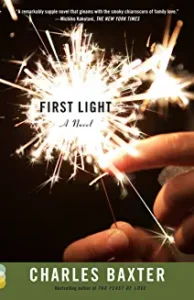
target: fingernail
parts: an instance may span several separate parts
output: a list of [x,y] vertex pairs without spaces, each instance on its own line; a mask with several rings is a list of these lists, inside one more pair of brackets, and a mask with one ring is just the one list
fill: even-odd
[[118,250],[122,250],[123,248],[127,248],[129,246],[129,242],[128,238],[124,232],[116,229],[117,230],[111,230],[110,236],[109,236],[108,240],[108,244],[109,246],[114,252]]

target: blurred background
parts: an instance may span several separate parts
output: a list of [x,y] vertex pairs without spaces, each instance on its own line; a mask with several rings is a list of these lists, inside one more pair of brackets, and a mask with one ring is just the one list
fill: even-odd
[[[1,223],[0,240],[0,261],[61,261],[64,248],[71,242],[88,235],[108,228],[113,222],[104,192],[88,185],[92,178],[83,173],[79,173],[76,180],[66,182],[71,168],[65,162],[61,174],[62,180],[56,184],[51,193],[48,186],[40,190],[36,188],[49,177],[44,162],[31,167],[27,154],[21,158],[14,155],[15,150],[30,139],[32,133],[28,126],[14,127],[20,114],[18,104],[26,103],[26,99],[22,92],[0,85],[0,116],[5,116],[0,121],[0,219]],[[86,8],[128,8],[133,9],[154,8],[158,9],[171,7],[180,9],[180,13],[173,18],[172,27],[180,17],[184,25],[174,53],[176,58],[174,65],[183,64],[185,69],[194,74],[194,38],[192,32],[194,24],[192,12],[192,6],[183,6],[182,1],[174,3],[166,1],[136,1],[127,5],[122,1],[117,2],[113,5],[112,1],[97,1],[91,4],[87,1],[76,3],[76,1],[63,1],[55,0],[52,4],[46,1],[14,0],[16,8],[49,8],[58,9],[73,8],[77,9]],[[101,48],[106,48],[109,55],[111,48],[126,55],[124,33],[125,31],[129,50],[133,47],[134,58],[144,58],[148,55],[145,45],[150,32],[152,42],[161,42],[166,19],[164,16],[142,16],[140,22],[116,23],[85,23],[88,32],[94,32],[94,39]],[[15,80],[18,70],[18,66],[7,62],[11,59],[22,60],[34,51],[35,55],[29,62],[29,68],[35,67],[33,61],[40,53],[40,43],[26,16],[21,16],[18,22],[13,22],[4,8],[0,18],[0,77],[11,81]],[[128,188],[128,196],[124,199],[120,200],[120,190],[112,178],[106,178],[105,183],[115,213],[116,219],[126,221],[132,224],[148,228],[152,227],[153,221],[132,189]],[[138,127],[148,135],[194,129],[192,103],[187,110],[183,110],[178,107],[169,107],[168,114],[162,115],[148,111],[144,120],[140,121]],[[131,175],[134,184],[151,208],[160,187],[158,180],[158,175],[162,170],[140,171]],[[34,16],[33,20],[45,41],[44,29],[52,30],[70,28],[72,24],[58,21],[51,17]],[[61,37],[55,36],[53,38],[57,51],[62,54],[62,45],[64,41]]]

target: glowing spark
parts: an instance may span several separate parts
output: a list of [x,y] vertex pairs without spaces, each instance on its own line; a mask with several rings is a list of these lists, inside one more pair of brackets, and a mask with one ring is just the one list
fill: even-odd
[[12,2],[11,0],[4,0],[4,1],[11,16],[14,21],[17,21],[18,19],[18,17]]
[[[155,45],[152,56],[143,62],[139,59],[130,62],[129,57],[123,58],[117,55],[106,61],[104,51],[91,41],[92,35],[83,31],[83,25],[76,26],[72,31],[63,33],[70,38],[70,43],[64,45],[65,57],[61,60],[55,48],[50,32],[46,30],[46,35],[54,56],[50,54],[43,40],[30,17],[30,22],[35,30],[45,50],[44,54],[50,67],[45,68],[41,62],[37,62],[37,68],[34,73],[27,68],[27,62],[31,56],[21,62],[16,60],[11,62],[22,64],[16,79],[17,82],[22,71],[27,75],[21,84],[12,83],[0,78],[0,82],[27,92],[30,99],[30,104],[21,106],[27,118],[21,123],[29,124],[37,134],[34,138],[21,148],[21,152],[33,144],[32,163],[42,156],[49,161],[53,160],[54,153],[58,152],[60,158],[52,178],[59,177],[62,160],[68,160],[73,166],[73,176],[75,176],[78,169],[86,170],[85,162],[98,166],[100,158],[106,153],[119,147],[125,147],[129,142],[140,138],[141,134],[136,127],[136,121],[142,117],[140,103],[132,104],[136,101],[143,101],[143,107],[162,99],[164,103],[181,101],[182,105],[186,106],[193,95],[184,90],[193,83],[193,78],[178,78],[167,68],[183,22],[179,21],[170,37],[170,18],[168,19],[163,40],[163,45]],[[70,114],[66,112],[65,118],[63,113],[46,112],[40,110],[40,102],[43,101],[47,109],[57,103],[61,104],[65,100],[78,104],[80,99],[84,105],[94,103],[96,107],[101,104],[110,103],[112,108],[104,113],[95,113],[88,110],[81,116],[81,121],[88,124],[87,130],[73,121],[80,120],[80,114],[74,111]],[[152,80],[152,84],[148,90],[140,94],[135,94],[138,87],[146,80]],[[120,183],[123,179],[123,176],[117,172],[113,173]],[[65,119],[77,124],[66,127]]]
[[28,62],[34,54],[33,52],[32,54],[31,54],[27,57],[21,61],[19,60],[9,60],[9,62],[17,65],[21,65],[20,66],[15,82],[17,82],[20,77],[22,72],[24,69],[25,67],[26,69],[27,65]]
[[[151,57],[143,62],[139,59],[130,62],[129,57],[123,57],[116,55],[111,57],[110,61],[105,60],[105,51],[92,42],[92,35],[85,32],[82,24],[70,31],[63,34],[71,39],[69,43],[64,45],[64,56],[62,60],[56,50],[50,32],[46,30],[46,35],[54,57],[50,54],[44,42],[30,17],[30,21],[38,36],[45,50],[44,54],[47,62],[47,68],[42,62],[37,62],[37,68],[34,72],[27,69],[27,62],[31,56],[21,62],[16,60],[11,62],[22,64],[16,79],[17,82],[22,71],[27,75],[19,85],[0,78],[0,82],[27,92],[30,102],[26,105],[20,105],[27,119],[19,124],[29,124],[36,133],[35,137],[20,149],[16,153],[23,152],[28,146],[33,146],[32,153],[32,162],[36,162],[40,157],[44,157],[49,163],[58,152],[59,158],[51,179],[52,183],[59,178],[62,161],[67,160],[73,167],[72,178],[76,175],[78,169],[86,170],[88,163],[94,167],[95,174],[95,166],[99,167],[99,161],[104,154],[120,147],[126,148],[128,143],[141,137],[141,133],[136,126],[137,120],[142,117],[140,100],[146,106],[162,99],[164,103],[181,101],[182,105],[186,106],[192,94],[184,90],[193,83],[194,78],[178,78],[171,72],[167,70],[168,65],[182,25],[182,21],[178,21],[171,37],[169,34],[170,20],[168,20],[162,45],[156,45]],[[138,87],[146,80],[152,80],[152,84],[148,90],[140,94],[135,94]],[[108,103],[110,104],[109,110],[99,113],[99,107]],[[121,183],[124,179],[123,175],[114,170],[113,174]],[[71,106],[75,105],[82,105],[82,115]],[[66,105],[62,112],[56,112],[61,104]],[[44,110],[40,108],[42,101]]]
[[162,99],[162,103],[160,100],[160,105],[164,105],[170,102],[176,102],[181,101],[182,106],[188,106],[189,100],[186,95],[185,90],[185,82],[189,81],[188,85],[193,84],[186,78],[176,78],[176,76],[167,71],[168,66],[170,61],[173,50],[175,46],[181,29],[183,25],[183,21],[178,21],[173,32],[171,36],[169,35],[170,29],[171,17],[167,18],[167,23],[164,35],[163,41],[163,45],[157,45],[155,49],[155,53],[160,53],[160,59],[156,68],[153,69],[155,76],[152,84],[149,90],[147,91],[148,95],[148,99],[152,99],[153,102]]
[[[85,161],[87,164],[91,160],[90,164],[97,165],[100,157],[107,152],[120,146],[124,146],[133,139],[139,138],[139,132],[136,128],[127,126],[132,122],[138,121],[138,114],[133,107],[121,102],[123,91],[130,93],[136,89],[142,82],[135,79],[130,84],[130,79],[134,77],[133,70],[141,64],[141,60],[136,60],[128,64],[127,59],[117,56],[113,56],[108,62],[104,58],[104,51],[91,42],[91,35],[84,32],[82,24],[68,34],[72,43],[64,45],[65,56],[63,61],[60,60],[53,43],[50,33],[46,30],[46,35],[54,55],[55,61],[50,54],[47,56],[47,61],[50,65],[50,69],[46,70],[41,63],[37,63],[37,69],[34,73],[26,67],[26,60],[22,62],[19,74],[23,68],[27,76],[23,81],[22,85],[8,82],[0,78],[0,82],[25,91],[31,99],[29,105],[21,106],[25,111],[27,118],[24,122],[31,125],[37,134],[33,139],[17,151],[18,154],[33,144],[32,159],[32,163],[42,156],[47,160],[51,160],[56,150],[59,154],[60,158],[57,163],[51,179],[52,184],[58,180],[62,163],[63,160],[68,160],[73,167],[73,172],[72,177],[76,175],[78,169],[86,170]],[[83,110],[87,110],[82,117],[76,110],[70,113],[57,113],[40,111],[40,102],[44,100],[44,104],[47,108],[54,103],[62,103],[64,99],[73,103],[78,104],[83,103]],[[105,106],[106,102],[111,104],[110,110],[102,113],[94,112],[98,107]],[[79,119],[83,123],[90,123],[85,129],[74,121]],[[66,125],[66,121],[74,124]]]
[[15,37],[15,33],[13,32],[10,33],[10,38],[14,38]]
[[139,193],[131,181],[126,175],[125,177],[128,182],[132,187],[135,192],[138,196],[141,201],[145,207],[149,212],[153,219],[156,223],[160,229],[162,233],[163,234],[159,233],[157,234],[161,236],[162,238],[163,236],[163,242],[162,247],[163,245],[163,244],[167,242],[171,244],[174,243],[174,237],[170,235],[168,235],[168,234],[164,229],[160,223],[152,212],[148,205],[147,205],[145,201]]
[[165,227],[164,232],[160,232],[162,233],[152,230],[147,230],[150,232],[155,236],[152,237],[157,239],[161,242],[160,249],[159,247],[158,252],[160,252],[160,251],[165,244],[169,245],[171,248],[172,249],[173,249],[172,246],[175,246],[175,242],[174,235],[175,230],[174,229],[169,227]]
[[[105,51],[92,42],[92,35],[85,32],[82,24],[76,27],[71,31],[63,34],[69,37],[70,42],[64,45],[64,54],[62,60],[55,47],[49,30],[45,32],[52,51],[52,56],[49,52],[43,40],[30,17],[30,21],[38,36],[44,48],[43,52],[46,62],[37,62],[35,72],[27,69],[27,60],[22,61],[17,78],[17,82],[22,71],[27,75],[20,84],[12,83],[0,78],[1,83],[17,88],[27,93],[29,104],[20,106],[26,119],[18,124],[29,124],[35,134],[31,140],[17,150],[17,154],[23,154],[27,148],[32,148],[31,155],[31,162],[34,163],[42,157],[49,163],[57,156],[57,161],[52,175],[43,185],[50,183],[51,187],[59,181],[61,168],[64,161],[68,161],[74,167],[70,178],[74,178],[78,170],[86,171],[90,164],[93,168],[93,173],[99,176],[91,184],[96,183],[100,178],[102,183],[105,174],[100,174],[100,162],[105,153],[121,148],[129,149],[128,144],[140,138],[142,134],[135,125],[142,116],[142,108],[159,101],[159,104],[175,102],[185,106],[194,95],[185,90],[194,82],[193,78],[187,76],[177,77],[169,69],[172,53],[182,26],[182,21],[178,22],[170,37],[170,20],[168,21],[162,45],[155,45],[152,49],[152,56],[143,62],[139,59],[131,61],[128,56],[124,58],[118,55],[112,56],[109,60],[105,60]],[[123,195],[127,194],[125,184],[130,184],[162,232],[164,242],[173,243],[173,237],[168,235],[128,177],[115,168],[112,164],[109,168],[122,188]],[[146,91],[138,95],[137,90],[146,81],[151,81],[151,87]],[[150,43],[151,36],[147,42]],[[79,110],[74,109],[79,106]]]

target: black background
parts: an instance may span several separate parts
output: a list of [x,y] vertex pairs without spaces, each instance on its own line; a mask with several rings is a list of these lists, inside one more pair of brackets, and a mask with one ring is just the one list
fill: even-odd
[[[18,147],[29,140],[32,133],[27,126],[13,128],[16,122],[14,119],[20,115],[17,105],[26,101],[21,92],[1,85],[0,90],[0,115],[6,116],[0,122],[0,261],[61,261],[64,248],[70,243],[80,238],[107,228],[111,225],[112,219],[104,193],[101,189],[97,191],[92,187],[87,186],[91,178],[82,173],[78,175],[76,180],[68,182],[64,179],[54,186],[51,194],[48,187],[37,192],[37,187],[48,178],[46,174],[46,167],[44,162],[31,167],[27,156],[19,158],[13,154]],[[185,23],[175,50],[176,58],[176,64],[183,63],[187,70],[194,73],[194,40],[193,31],[194,23],[191,3],[171,3],[163,1],[143,1],[134,1],[133,5],[119,1],[105,1],[100,1],[93,3],[85,1],[81,3],[55,0],[49,4],[48,1],[24,1],[17,4],[18,8],[87,8],[165,8],[172,7],[180,9],[180,13],[173,18],[173,25],[180,17]],[[94,32],[94,38],[102,48],[113,49],[125,53],[124,32],[126,32],[129,50],[134,39],[134,56],[143,58],[146,54],[145,47],[147,38],[152,32],[152,41],[161,41],[166,17],[158,16],[144,16],[139,23],[89,23],[85,25],[89,32]],[[21,17],[17,23],[12,21],[8,13],[5,11],[0,17],[0,56],[1,62],[0,77],[14,82],[18,70],[16,66],[5,61],[13,58],[21,60],[26,56],[40,48],[40,42],[25,17]],[[147,227],[151,226],[152,220],[140,201],[130,188],[128,196],[124,200],[120,200],[120,190],[111,178],[107,178],[105,181],[111,201],[117,220],[123,220],[135,225]],[[150,112],[146,112],[146,118],[139,123],[139,127],[150,136],[162,132],[171,132],[191,129],[190,119],[192,108],[191,104],[190,111],[177,108],[170,108],[166,117],[162,117]],[[160,170],[133,173],[133,182],[151,208],[160,186],[156,180]],[[56,21],[51,17],[34,17],[33,20],[39,30],[58,28],[63,29],[71,25]],[[70,170],[69,166],[64,164],[61,175],[62,178],[67,178]],[[62,39],[54,37],[56,49],[60,51]],[[15,32],[15,38],[10,38],[10,32]],[[33,68],[33,62],[28,65]],[[44,32],[41,32],[45,40]]]

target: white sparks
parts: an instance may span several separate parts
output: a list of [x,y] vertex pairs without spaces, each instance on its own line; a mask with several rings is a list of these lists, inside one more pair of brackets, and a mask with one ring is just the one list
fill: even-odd
[[10,14],[12,19],[15,21],[19,20],[18,19],[18,17],[13,4],[11,0],[4,0],[5,4],[6,5],[8,10]]
[[[117,55],[112,56],[109,60],[105,58],[105,49],[100,49],[92,40],[92,35],[84,31],[82,23],[62,35],[69,38],[69,44],[65,43],[63,47],[64,51],[62,60],[55,47],[51,34],[47,29],[45,33],[52,51],[51,55],[30,16],[29,20],[36,32],[45,50],[43,53],[46,60],[37,62],[35,71],[28,70],[27,64],[32,55],[20,62],[16,60],[11,62],[21,65],[16,80],[18,82],[20,76],[23,71],[27,75],[21,83],[11,83],[4,79],[0,79],[1,83],[6,84],[26,92],[30,103],[21,106],[26,119],[18,124],[29,124],[36,134],[27,144],[16,152],[19,153],[32,146],[31,157],[34,162],[42,157],[49,162],[53,160],[57,153],[59,158],[56,165],[55,170],[51,178],[60,175],[60,171],[63,161],[68,161],[74,167],[71,177],[75,176],[79,169],[86,171],[88,165],[94,165],[94,174],[98,174],[98,168],[102,167],[100,163],[104,154],[121,147],[126,148],[130,142],[139,139],[143,135],[136,126],[137,121],[142,118],[142,109],[158,101],[160,105],[175,102],[185,106],[194,95],[186,90],[194,81],[193,77],[178,77],[167,69],[182,25],[179,20],[171,36],[169,34],[170,23],[168,20],[162,45],[155,45],[152,49],[152,57],[142,62],[139,58],[131,62],[129,57],[124,57]],[[149,89],[142,93],[136,93],[137,89],[147,80],[152,82]],[[115,169],[113,173],[120,183],[125,177]],[[81,113],[72,108],[75,104],[81,106]],[[105,111],[99,113],[102,105]],[[104,107],[109,104],[109,110]],[[63,112],[60,112],[62,104]]]
[[[27,65],[28,58],[21,62],[21,66],[16,80],[17,82],[22,71],[27,76],[19,83],[13,83],[1,78],[0,83],[2,83],[21,90],[27,94],[28,104],[20,106],[26,119],[17,125],[28,124],[34,133],[33,138],[17,150],[17,154],[23,154],[27,148],[31,148],[31,162],[34,163],[43,157],[48,163],[57,159],[52,176],[41,186],[51,183],[51,188],[60,178],[61,169],[64,161],[68,161],[72,168],[71,178],[75,177],[79,169],[87,172],[87,168],[93,167],[93,174],[99,176],[92,181],[91,186],[106,175],[99,172],[102,166],[101,162],[105,154],[117,149],[125,148],[143,135],[136,126],[137,121],[142,118],[142,111],[153,103],[159,102],[160,106],[173,102],[186,106],[193,97],[193,93],[188,92],[187,88],[193,84],[194,78],[190,76],[177,76],[168,68],[172,57],[172,53],[182,26],[182,22],[178,21],[171,37],[169,33],[170,21],[167,25],[162,45],[154,45],[151,57],[142,62],[139,58],[131,62],[129,57],[123,57],[119,55],[114,55],[109,60],[105,58],[105,49],[100,49],[92,40],[92,35],[85,32],[82,25],[75,27],[72,31],[63,33],[64,37],[69,37],[69,43],[64,44],[62,58],[56,49],[50,32],[47,29],[46,34],[52,54],[48,50],[43,40],[30,17],[30,21],[38,36],[44,48],[43,54],[47,61],[37,61],[35,70],[28,70]],[[119,171],[115,166],[111,165],[109,169],[123,189],[125,195],[125,185],[130,184],[162,232],[163,241],[174,244],[174,236],[168,235],[127,176]],[[137,93],[137,90],[143,83],[152,81],[150,87],[146,92]],[[79,111],[73,108],[79,106]],[[11,1],[4,1],[10,5]]]
[[[47,161],[52,157],[56,150],[59,153],[60,163],[57,163],[53,176],[60,174],[60,169],[63,161],[67,159],[74,168],[73,175],[75,176],[78,169],[85,170],[87,163],[93,164],[94,168],[98,163],[100,157],[111,150],[126,144],[132,139],[139,138],[139,132],[137,128],[127,126],[138,120],[138,113],[134,107],[122,102],[122,91],[132,94],[131,80],[133,85],[133,93],[136,79],[126,74],[126,66],[131,72],[141,63],[137,60],[128,65],[127,59],[119,56],[113,56],[109,61],[104,59],[104,50],[101,50],[98,46],[91,42],[92,35],[83,31],[83,25],[79,25],[69,34],[70,38],[70,44],[64,44],[65,57],[63,61],[60,60],[53,43],[50,33],[46,32],[55,60],[48,54],[47,61],[50,65],[50,70],[45,69],[42,63],[37,62],[37,69],[34,73],[25,67],[24,71],[27,76],[24,80],[21,85],[10,83],[11,86],[19,88],[27,92],[30,99],[30,104],[25,106],[25,113],[27,117],[25,123],[30,125],[37,134],[31,141],[22,147],[22,152],[31,145],[33,145],[32,156],[33,163],[42,155]],[[70,109],[74,104],[82,106],[83,114],[75,110],[70,112],[62,113],[40,111],[40,101],[44,101],[45,108],[52,110],[53,104],[57,102],[60,106],[64,100]],[[111,105],[109,111],[99,113],[100,108],[107,106],[107,102]],[[0,79],[1,83],[8,83],[4,80]],[[140,81],[138,82],[135,88],[139,87]],[[83,123],[87,126],[82,125],[78,123]]]

